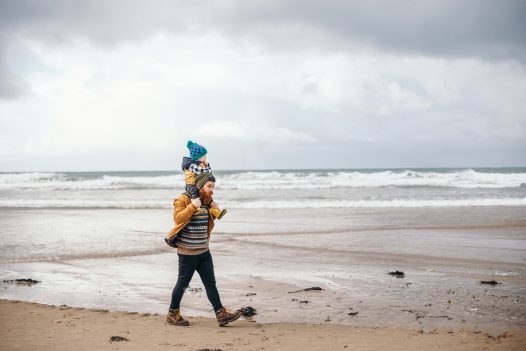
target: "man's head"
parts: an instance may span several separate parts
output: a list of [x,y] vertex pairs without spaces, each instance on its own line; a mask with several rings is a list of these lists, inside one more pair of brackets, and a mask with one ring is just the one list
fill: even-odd
[[209,204],[212,198],[213,192],[215,185],[215,177],[211,174],[205,172],[197,176],[196,181],[196,186],[199,190],[200,198],[202,203],[206,205]]

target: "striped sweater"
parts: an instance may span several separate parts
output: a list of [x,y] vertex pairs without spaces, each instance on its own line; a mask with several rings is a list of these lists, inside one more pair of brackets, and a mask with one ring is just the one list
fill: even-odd
[[199,211],[195,212],[188,223],[178,234],[176,238],[176,245],[180,254],[185,254],[194,255],[206,252],[208,250],[209,242],[208,234],[209,214],[207,206],[202,205]]

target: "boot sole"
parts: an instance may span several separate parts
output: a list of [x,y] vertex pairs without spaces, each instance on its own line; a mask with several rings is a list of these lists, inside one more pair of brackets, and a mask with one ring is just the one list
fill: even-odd
[[242,314],[239,310],[232,318],[226,321],[219,322],[219,326],[222,327],[226,326],[229,323],[236,321]]
[[185,321],[181,323],[167,321],[165,322],[171,325],[178,326],[189,326],[190,324],[189,322],[185,320]]
[[223,209],[220,213],[220,214],[217,219],[219,220],[227,213],[227,209]]

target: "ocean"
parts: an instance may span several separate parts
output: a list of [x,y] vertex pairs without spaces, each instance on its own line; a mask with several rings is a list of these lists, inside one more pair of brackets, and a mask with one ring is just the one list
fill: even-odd
[[[314,312],[306,322],[323,323],[329,313],[332,323],[370,325],[396,325],[426,322],[403,313],[400,309],[437,309],[428,313],[449,313],[457,329],[467,325],[471,328],[523,328],[526,323],[526,172],[524,168],[349,169],[216,171],[215,201],[230,212],[216,224],[211,244],[218,283],[224,302],[250,304],[259,309],[258,321],[305,321],[304,311]],[[165,312],[177,274],[177,254],[162,241],[172,224],[172,202],[184,189],[184,179],[181,171],[142,172],[46,172],[0,173],[0,279],[32,278],[43,281],[35,286],[18,286],[4,282],[0,297],[55,304],[161,313]],[[491,300],[478,281],[483,279],[497,279],[503,282],[494,289],[495,299],[514,301],[512,313],[505,302],[488,313],[464,298],[453,307],[447,303],[454,291],[479,295],[479,304]],[[188,292],[183,301],[188,315],[208,315],[211,311],[197,276],[192,282],[195,292]],[[324,291],[308,304],[294,303],[286,291],[314,285],[321,286]],[[386,272],[399,269],[406,271],[405,281],[390,277]],[[362,310],[360,318],[349,319],[345,313],[350,307]],[[429,317],[426,325],[433,328],[440,321]]]
[[[299,208],[344,207],[349,208],[372,207],[440,207],[463,206],[526,206],[526,168],[482,168],[478,169],[378,169],[348,170],[282,170],[260,171],[216,171],[217,181],[216,188],[225,207],[236,208]],[[0,173],[0,208],[167,208],[171,206],[171,198],[182,192],[183,177],[181,172],[61,172],[39,173]]]

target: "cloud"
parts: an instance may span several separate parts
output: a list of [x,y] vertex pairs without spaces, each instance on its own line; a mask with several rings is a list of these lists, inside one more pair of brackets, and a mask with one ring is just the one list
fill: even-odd
[[342,51],[364,47],[384,53],[410,54],[445,57],[474,57],[486,59],[518,59],[524,62],[526,51],[524,36],[526,29],[526,4],[519,0],[492,1],[486,0],[447,1],[443,0],[420,1],[408,0],[394,3],[379,0],[367,1],[267,1],[263,7],[254,6],[247,2],[243,4],[233,3],[221,13],[222,22],[232,35],[250,35],[266,39],[272,43],[279,43],[287,47],[317,47]]
[[168,32],[176,34],[212,32],[220,32],[228,36],[263,43],[283,50],[316,48],[346,51],[360,47],[387,53],[412,54],[431,56],[476,57],[486,59],[516,59],[524,62],[526,55],[524,35],[526,31],[526,3],[519,0],[494,1],[490,0],[435,0],[425,1],[407,0],[394,3],[376,0],[366,2],[337,0],[329,1],[270,0],[264,1],[218,1],[194,2],[159,0],[155,1],[125,0],[106,1],[102,0],[84,1],[59,0],[53,1],[0,1],[0,28],[5,32],[55,43],[82,37],[107,46],[123,41],[143,40],[159,32]]
[[302,131],[289,129],[284,127],[264,125],[250,125],[246,122],[242,121],[209,121],[197,130],[196,135],[203,137],[221,138],[253,143],[288,144],[311,143],[316,141],[314,137]]
[[515,20],[523,11],[520,2],[484,2],[468,11],[473,2],[402,2],[395,8],[379,10],[380,2],[300,2],[292,1],[238,2],[52,1],[0,1],[1,54],[0,83],[0,154],[2,170],[35,169],[175,169],[181,155],[186,154],[185,141],[194,138],[209,149],[215,168],[276,168],[420,166],[475,165],[524,164],[526,143],[526,71],[521,57],[522,43],[516,32],[524,25]]
[[25,81],[20,77],[9,70],[5,61],[3,58],[1,47],[0,50],[0,99],[12,99],[17,98],[23,95],[27,90],[27,85]]
[[16,1],[2,0],[0,4],[0,27],[6,36],[13,35],[29,39],[34,39],[56,44],[64,44],[79,39],[88,39],[100,45],[111,46],[118,42],[141,40],[149,37],[161,29],[175,32],[186,26],[185,21],[186,14],[191,16],[183,2],[158,0],[150,2],[135,0],[116,0],[108,1],[102,0],[84,1],[62,0],[51,1],[25,0]]

